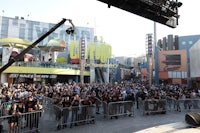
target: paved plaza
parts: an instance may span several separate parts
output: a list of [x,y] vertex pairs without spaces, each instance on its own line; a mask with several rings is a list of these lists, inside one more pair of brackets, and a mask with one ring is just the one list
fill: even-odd
[[135,110],[135,115],[134,117],[122,116],[117,119],[106,119],[100,114],[96,115],[96,123],[94,124],[89,124],[77,126],[75,126],[71,128],[67,127],[63,129],[59,130],[56,130],[56,124],[53,117],[51,121],[52,114],[51,116],[48,112],[44,113],[44,115],[42,121],[40,125],[42,129],[41,130],[42,133],[45,132],[52,133],[56,132],[57,133],[67,133],[65,132],[72,133],[131,133],[147,128],[160,125],[173,123],[176,122],[184,122],[186,112],[178,112],[174,111],[170,112],[167,112],[167,114],[144,115],[143,115],[140,110]]

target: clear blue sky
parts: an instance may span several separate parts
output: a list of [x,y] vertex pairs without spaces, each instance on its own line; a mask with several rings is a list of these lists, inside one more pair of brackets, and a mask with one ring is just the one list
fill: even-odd
[[[140,55],[145,53],[145,35],[149,33],[153,33],[153,21],[146,19],[141,17],[113,7],[109,9],[106,4],[104,4],[96,0],[0,0],[0,15],[11,17],[20,16],[30,20],[48,22],[55,23],[59,22],[63,18],[72,19],[74,24],[77,26],[87,26],[96,28],[96,34],[99,36],[103,36],[105,42],[109,43],[113,48],[113,54],[116,56],[131,56]],[[199,31],[200,23],[199,14],[200,10],[199,6],[200,0],[180,0],[184,5],[180,8],[179,13],[181,15],[178,27],[174,29],[168,27],[157,23],[157,39],[162,38],[169,34],[180,35],[180,36],[200,34],[200,29]]]

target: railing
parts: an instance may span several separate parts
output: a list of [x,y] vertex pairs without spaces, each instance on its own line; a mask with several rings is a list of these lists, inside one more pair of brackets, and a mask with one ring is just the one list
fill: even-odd
[[96,101],[95,103],[96,105],[96,113],[99,114],[101,113],[102,109],[103,101],[99,98],[95,97]]
[[180,100],[172,99],[167,99],[167,107],[169,111],[174,111],[172,110],[176,111],[180,111],[178,112],[183,111],[195,111],[195,110],[199,111],[200,109],[200,99],[178,99]]
[[164,99],[156,100],[158,99],[147,99],[143,101],[142,102],[143,114],[149,114],[162,113],[166,113],[167,109],[166,111],[166,100]]
[[134,114],[134,102],[132,101],[120,101],[118,102],[108,102],[110,103],[103,102],[103,107],[104,117],[109,118],[114,118],[112,117],[118,118],[118,116],[126,115],[131,116],[135,115]]
[[55,118],[55,121],[58,129],[63,128],[69,126],[67,127],[72,127],[75,125],[77,125],[85,123],[95,123],[96,107],[96,105],[95,104],[89,105],[81,105],[77,106],[65,107],[64,108],[58,105],[56,105],[53,103],[53,99],[45,96],[43,96],[42,99],[42,103],[44,110],[49,111],[47,112],[51,114],[52,115],[48,118],[52,120],[52,117]]
[[53,106],[54,102],[52,98],[44,96],[42,96],[40,100],[40,102],[43,106],[43,108],[50,110],[54,109],[53,108]]
[[[97,108],[97,104],[91,105],[83,105],[68,107],[63,108],[63,107],[54,104],[53,99],[48,97],[42,96],[40,102],[45,110],[43,114],[42,111],[38,111],[26,113],[22,113],[16,117],[17,119],[12,127],[9,121],[13,119],[13,115],[8,115],[8,112],[12,103],[10,102],[5,102],[1,104],[0,128],[2,128],[1,132],[8,132],[10,131],[18,133],[31,132],[42,129],[40,122],[44,119],[45,114],[45,121],[52,122],[52,127],[60,129],[66,127],[72,127],[78,125],[82,125],[90,123],[94,123],[102,115],[96,116]],[[168,112],[174,113],[180,111],[186,112],[190,111],[199,112],[200,110],[200,99],[180,99],[178,100],[169,98],[167,99],[158,99],[160,100],[152,99],[147,99],[139,101],[141,112],[145,114],[170,113]],[[101,110],[105,111],[104,112],[104,116],[107,118],[116,118],[122,116],[128,115],[130,116],[134,115],[134,111],[135,107],[133,101],[124,101],[112,102],[106,103],[97,98],[96,100]],[[43,127],[46,123],[43,123]]]
[[[70,69],[79,69],[79,65],[75,64],[58,63],[41,62],[16,62],[11,66],[26,67],[35,67],[50,68],[63,68],[67,69],[65,68]],[[5,63],[4,65],[1,61],[0,64],[1,66],[5,65]]]
[[[52,98],[47,97],[43,96],[41,102],[46,112],[44,114],[49,116],[45,117],[45,118],[52,122],[54,126],[52,127],[59,129],[67,127],[73,128],[71,127],[78,125],[82,125],[90,123],[95,123],[95,121],[102,117],[101,112],[102,111],[103,111],[104,117],[108,119],[111,118],[117,118],[120,116],[132,116],[134,115],[135,105],[133,101],[128,101],[108,102],[110,103],[103,102],[99,99],[97,97],[96,101],[96,103],[92,105],[81,105],[77,106],[67,107],[64,108],[59,105],[55,105]],[[181,112],[182,111],[192,111],[194,110],[199,112],[200,110],[200,99],[188,99],[184,100],[166,99],[148,99],[142,100],[140,99],[139,103],[140,107],[138,111],[142,113],[142,115],[147,114],[156,114],[160,113],[165,114],[171,112],[172,114],[174,110],[177,111],[177,107],[180,107]],[[100,110],[100,115],[97,116],[96,112],[98,112],[97,109],[97,105],[99,106]]]
[[56,116],[57,126],[58,129],[65,127],[67,127],[67,126],[71,128],[75,125],[75,126],[80,124],[84,124],[95,123],[96,106],[94,105],[84,105],[68,107],[63,108],[58,106],[59,105],[54,105],[54,112]]
[[34,112],[23,113],[21,114],[11,115],[1,116],[0,119],[0,128],[1,126],[0,132],[17,133],[34,132],[39,131],[40,127],[39,126],[40,120],[42,116],[42,111],[36,111]]
[[200,99],[175,99],[169,98],[167,99],[146,99],[142,101],[142,100],[139,101],[139,105],[140,109],[142,109],[143,114],[151,114],[162,113],[164,114],[168,112],[177,111],[179,112],[184,111],[186,112],[191,111],[200,111]]

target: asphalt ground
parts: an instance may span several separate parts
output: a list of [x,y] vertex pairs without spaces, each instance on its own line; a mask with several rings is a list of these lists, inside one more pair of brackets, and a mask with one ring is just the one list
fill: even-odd
[[72,133],[131,133],[142,130],[148,128],[158,126],[160,125],[173,123],[178,122],[184,122],[185,120],[185,114],[189,112],[187,111],[178,112],[176,111],[169,111],[165,114],[156,114],[144,115],[141,110],[135,109],[135,112],[133,117],[125,116],[121,116],[117,119],[113,118],[114,119],[108,119],[104,118],[102,114],[96,114],[96,120],[95,124],[87,124],[76,126],[71,127],[73,128],[69,128],[69,126],[59,130],[57,130],[56,126],[57,124],[54,117],[51,112],[48,111],[44,112],[42,119],[40,123],[40,132],[44,133],[48,132],[49,133],[67,133],[65,132]]

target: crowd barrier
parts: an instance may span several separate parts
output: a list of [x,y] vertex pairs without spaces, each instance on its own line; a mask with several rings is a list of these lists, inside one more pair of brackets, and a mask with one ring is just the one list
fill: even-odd
[[[52,112],[48,112],[51,116],[48,118],[55,121],[55,127],[59,128],[70,127],[90,123],[94,123],[96,119],[102,116],[103,115],[96,116],[96,114],[101,113],[102,110],[105,118],[117,118],[118,116],[127,115],[132,116],[134,115],[135,105],[133,101],[128,101],[108,102],[110,103],[103,102],[99,99],[97,99],[97,102],[93,105],[82,105],[63,108],[60,106],[53,104],[53,98],[43,97],[42,103],[44,108],[45,109],[52,110]],[[139,111],[143,114],[156,114],[160,113],[164,114],[173,110],[177,110],[185,111],[197,109],[199,112],[200,108],[200,99],[187,99],[183,100],[169,99],[149,99],[141,100],[140,98],[139,103]]]
[[170,98],[166,98],[168,99],[151,99],[139,100],[139,108],[143,113],[144,114],[151,114],[162,113],[164,114],[170,111],[170,112],[175,111],[179,111],[179,112],[183,111],[187,112],[188,111],[200,111],[200,99],[178,99],[178,100]]
[[35,112],[30,112],[26,113],[11,115],[1,116],[0,119],[0,132],[3,133],[21,133],[32,132],[37,133],[35,132],[39,131],[39,126],[40,120],[42,116],[42,111],[33,111]]
[[167,109],[166,111],[166,100],[164,99],[156,100],[158,99],[147,99],[143,101],[139,104],[142,104],[143,114],[153,114],[162,113],[166,113]]
[[195,110],[193,111],[198,110],[199,112],[200,108],[200,99],[178,99],[180,100],[172,99],[167,99],[167,107],[169,111],[174,111],[172,110],[179,111],[191,111]]
[[44,96],[42,102],[43,107],[48,109],[52,110],[58,125],[62,127],[67,125],[71,125],[83,122],[89,123],[87,122],[95,121],[95,118],[96,114],[101,114],[101,111],[103,111],[104,118],[108,118],[120,116],[125,115],[133,116],[134,114],[134,102],[132,101],[127,101],[109,102],[110,103],[102,102],[100,99],[96,98],[96,103],[92,105],[80,105],[77,107],[69,107],[63,108],[57,105],[55,105],[51,102],[53,102],[52,98],[46,97]]
[[44,96],[43,95],[40,99],[40,103],[44,106],[42,107],[48,110],[52,110],[53,108],[54,103],[52,98]]
[[59,129],[64,127],[68,127],[72,128],[73,126],[80,125],[84,124],[95,123],[96,107],[94,104],[92,105],[84,105],[68,107],[63,108],[57,105],[54,105],[54,110],[55,118],[57,122],[57,128]]
[[104,117],[109,118],[115,117],[117,118],[119,116],[126,115],[133,116],[134,114],[134,102],[132,101],[119,101],[117,102],[108,102],[110,103],[103,102],[103,107]]
[[99,114],[102,112],[102,105],[103,101],[100,99],[96,97],[95,96],[96,102],[95,101],[96,109],[96,113]]

